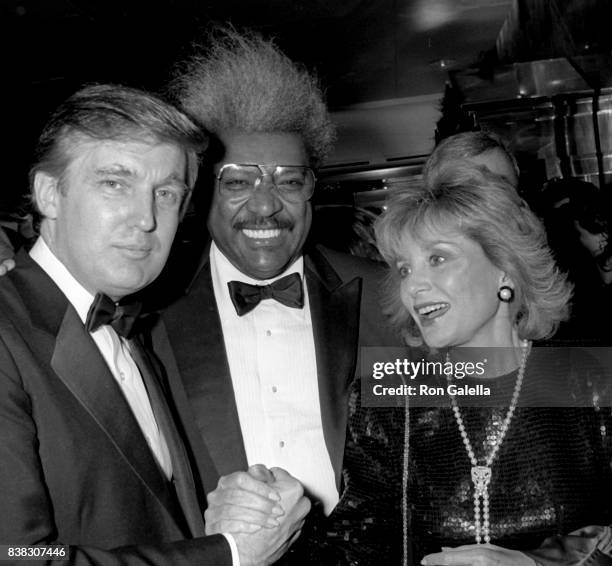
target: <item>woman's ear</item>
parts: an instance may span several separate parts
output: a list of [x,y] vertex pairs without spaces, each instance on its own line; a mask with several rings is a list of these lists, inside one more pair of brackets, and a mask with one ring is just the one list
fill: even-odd
[[506,273],[503,272],[501,273],[498,285],[500,287],[505,286],[509,287],[513,289],[515,288],[515,285],[511,277],[506,274]]
[[35,202],[38,209],[43,217],[51,219],[55,219],[57,215],[59,188],[58,178],[40,171],[35,174],[34,181],[34,192]]
[[501,274],[498,284],[497,296],[500,301],[504,303],[509,303],[513,301],[515,297],[515,286],[511,278],[504,273]]

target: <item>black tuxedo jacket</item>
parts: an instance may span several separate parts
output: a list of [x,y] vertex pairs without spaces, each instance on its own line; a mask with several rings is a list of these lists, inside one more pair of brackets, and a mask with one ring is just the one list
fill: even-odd
[[[153,348],[166,367],[172,395],[177,405],[177,411],[195,454],[206,492],[215,488],[219,476],[248,468],[218,310],[214,296],[207,248],[185,295],[165,310],[153,334]],[[378,297],[383,270],[374,262],[318,247],[306,255],[304,271],[308,289],[314,337],[321,411],[324,437],[339,489],[347,421],[347,394],[358,364],[359,346],[397,346],[398,340],[391,332],[381,312]]]
[[43,270],[24,252],[19,253],[15,270],[0,280],[0,510],[0,544],[42,544],[59,543],[71,545],[71,564],[192,564],[217,566],[231,563],[229,546],[222,536],[202,537],[204,528],[191,473],[182,443],[164,400],[162,388],[151,375],[145,381],[150,397],[157,402],[157,420],[163,420],[174,467],[174,480],[171,484],[160,470],[128,405],[98,349],[71,304]]

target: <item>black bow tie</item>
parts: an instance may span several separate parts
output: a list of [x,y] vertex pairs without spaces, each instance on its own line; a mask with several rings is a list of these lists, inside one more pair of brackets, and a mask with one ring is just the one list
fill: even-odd
[[88,332],[93,332],[103,325],[109,325],[121,336],[128,339],[132,333],[142,307],[141,303],[135,302],[123,304],[115,303],[111,298],[106,295],[101,293],[97,293],[87,315],[86,326]]
[[228,283],[229,290],[231,299],[238,315],[242,316],[255,308],[261,300],[272,298],[289,307],[301,309],[304,305],[303,289],[301,277],[298,273],[292,273],[268,285],[254,285],[238,281],[232,281]]

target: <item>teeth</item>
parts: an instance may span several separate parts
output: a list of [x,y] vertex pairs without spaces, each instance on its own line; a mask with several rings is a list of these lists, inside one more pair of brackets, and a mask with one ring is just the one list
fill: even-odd
[[420,316],[426,315],[441,309],[445,307],[447,305],[444,303],[437,303],[439,304],[430,305],[423,307],[419,308],[417,312]]
[[281,235],[281,229],[254,230],[247,229],[243,229],[242,232],[246,237],[257,239],[262,239],[275,238]]

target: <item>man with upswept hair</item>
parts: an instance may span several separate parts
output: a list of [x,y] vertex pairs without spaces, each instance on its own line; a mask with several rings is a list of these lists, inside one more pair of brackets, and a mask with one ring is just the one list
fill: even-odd
[[[239,487],[244,494],[267,477],[242,471],[255,464],[284,468],[301,481],[316,510],[329,516],[339,499],[346,432],[348,392],[358,367],[359,347],[393,345],[398,341],[388,331],[376,298],[381,277],[378,264],[306,243],[311,225],[316,166],[320,166],[332,147],[334,129],[317,80],[302,67],[292,62],[274,43],[254,33],[240,33],[232,28],[216,29],[193,57],[180,67],[171,89],[182,107],[217,140],[218,148],[209,172],[211,199],[207,224],[211,241],[204,247],[195,272],[183,289],[183,295],[166,309],[153,335],[154,345],[168,371],[168,379],[179,414],[198,463],[205,492],[215,489],[218,476],[223,476],[218,493]],[[259,528],[268,508],[252,501],[248,504],[261,512],[235,522],[245,530]],[[223,497],[208,498],[209,510],[223,504]],[[215,469],[201,457],[207,447]],[[166,280],[176,277],[176,269],[170,266]]]
[[231,28],[213,30],[210,37],[212,41],[181,66],[170,88],[182,105],[207,131],[216,135],[230,131],[253,132],[295,132],[301,136],[311,167],[319,167],[331,150],[335,137],[335,132],[317,79],[303,67],[293,62],[270,41],[265,41],[258,35],[251,33],[239,33]]

